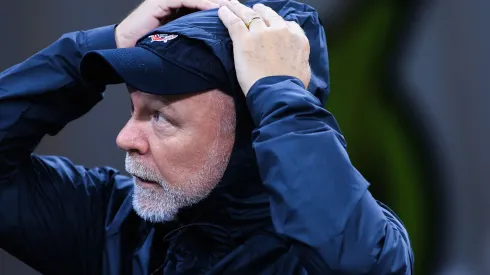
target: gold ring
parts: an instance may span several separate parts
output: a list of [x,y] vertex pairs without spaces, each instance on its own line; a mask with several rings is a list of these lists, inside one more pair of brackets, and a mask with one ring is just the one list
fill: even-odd
[[246,23],[245,24],[247,28],[248,30],[251,24],[254,20],[258,19],[262,20],[263,19],[259,16],[255,16],[253,17]]

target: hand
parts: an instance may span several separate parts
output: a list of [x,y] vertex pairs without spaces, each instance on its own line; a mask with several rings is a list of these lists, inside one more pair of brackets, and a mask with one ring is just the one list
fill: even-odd
[[[270,8],[258,3],[251,9],[241,4],[237,0],[233,0],[219,9],[219,16],[228,30],[233,41],[235,66],[239,83],[245,96],[255,82],[262,78],[269,76],[280,76],[284,75],[299,78],[307,88],[311,77],[309,62],[310,44],[301,27],[295,22],[286,21]],[[257,16],[261,17],[250,22],[251,19]],[[250,23],[249,28],[245,25]]]
[[227,4],[228,0],[146,0],[127,17],[116,27],[115,34],[116,44],[118,48],[133,47],[136,43],[137,40],[147,33],[153,30],[179,15],[182,8],[194,11],[197,10],[207,10],[217,8]]

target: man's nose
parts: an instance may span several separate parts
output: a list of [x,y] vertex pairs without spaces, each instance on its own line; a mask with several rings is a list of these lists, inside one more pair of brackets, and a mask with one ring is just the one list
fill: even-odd
[[117,136],[116,141],[118,147],[123,150],[127,152],[132,152],[140,154],[144,154],[148,152],[148,144],[147,139],[141,126],[137,124],[140,122],[135,122],[134,120],[130,119]]

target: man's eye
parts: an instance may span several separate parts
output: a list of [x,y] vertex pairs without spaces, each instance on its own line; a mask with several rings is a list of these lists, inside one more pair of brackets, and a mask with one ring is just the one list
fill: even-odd
[[155,112],[153,116],[153,119],[158,123],[162,123],[167,122],[167,120],[164,115],[160,112]]

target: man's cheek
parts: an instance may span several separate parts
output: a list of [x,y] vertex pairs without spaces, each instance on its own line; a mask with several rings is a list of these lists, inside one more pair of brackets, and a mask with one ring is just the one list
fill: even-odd
[[188,153],[182,150],[176,150],[176,148],[170,148],[160,154],[156,157],[155,161],[161,174],[163,178],[171,184],[175,184],[176,182],[180,182],[185,179],[186,176],[189,172],[189,167],[193,166],[187,155]]

